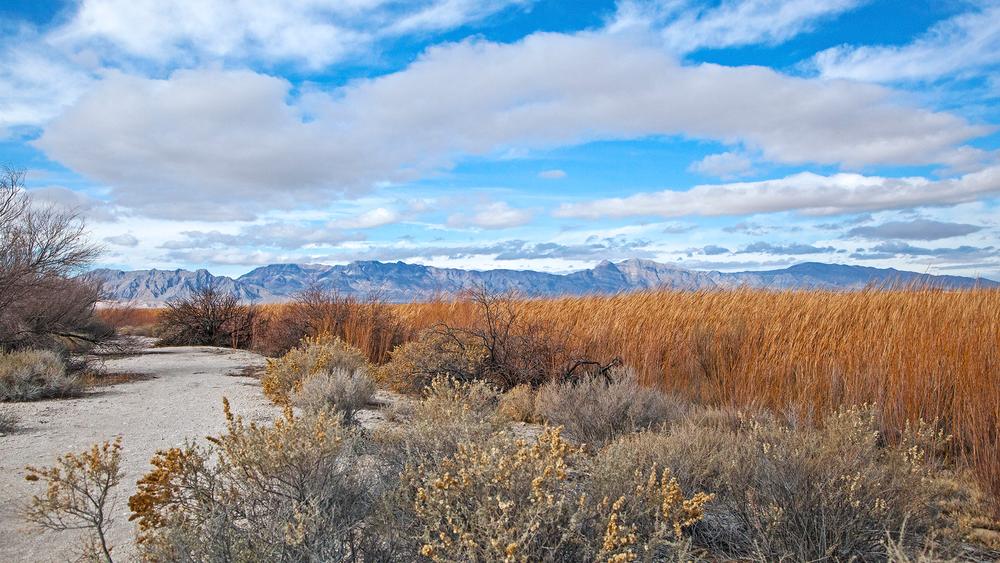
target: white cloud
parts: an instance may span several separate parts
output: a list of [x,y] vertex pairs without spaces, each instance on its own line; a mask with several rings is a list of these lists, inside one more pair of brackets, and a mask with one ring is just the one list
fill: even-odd
[[675,217],[691,215],[716,216],[793,211],[809,215],[829,215],[914,207],[955,204],[973,201],[984,196],[1000,193],[1000,166],[995,166],[954,179],[934,180],[922,177],[890,178],[844,173],[825,176],[807,172],[772,180],[723,184],[700,185],[685,191],[663,191],[575,204],[563,204],[556,212],[557,216],[586,218],[648,216]]
[[845,78],[868,82],[936,80],[955,73],[988,67],[1000,63],[1000,5],[991,5],[979,11],[964,13],[936,24],[925,34],[908,44],[900,46],[839,46],[817,53],[812,62],[824,78]]
[[694,163],[689,168],[689,170],[700,174],[719,177],[725,179],[733,178],[746,175],[752,172],[752,161],[746,156],[742,154],[730,152],[709,155]]
[[105,237],[103,240],[109,243],[117,246],[132,247],[138,246],[139,240],[131,234],[126,233],[123,234]]
[[20,126],[38,126],[48,121],[74,102],[93,80],[91,74],[51,49],[41,41],[40,37],[28,28],[9,33],[0,47],[0,138],[5,137],[5,131]]
[[343,220],[332,222],[341,228],[356,229],[364,229],[382,226],[397,222],[401,219],[401,215],[397,211],[381,207],[366,211],[354,217]]
[[702,3],[680,0],[626,0],[619,3],[617,14],[608,27],[614,33],[633,33],[639,30],[652,31],[669,50],[679,53],[686,53],[702,48],[721,48],[757,44],[780,44],[799,34],[812,30],[819,21],[837,16],[862,4],[865,0],[723,0],[719,5],[706,5]]
[[538,177],[544,179],[550,179],[554,180],[559,179],[563,179],[567,177],[567,173],[565,171],[558,169],[551,169],[549,170],[545,170],[538,173]]
[[294,0],[283,2],[268,0],[83,0],[67,23],[52,33],[52,41],[69,49],[91,48],[110,60],[125,57],[189,66],[208,60],[262,60],[267,63],[296,62],[314,68],[321,68],[361,52],[381,37],[420,32],[448,30],[489,16],[526,0],[425,0],[403,3],[384,0]]
[[403,181],[449,165],[461,155],[497,154],[512,147],[544,148],[604,139],[624,139],[676,134],[746,146],[768,160],[793,164],[812,162],[843,165],[952,163],[977,159],[981,153],[960,143],[990,131],[950,114],[897,105],[890,89],[847,82],[793,78],[763,67],[683,66],[664,52],[596,34],[567,35],[542,33],[512,44],[472,41],[432,48],[404,71],[354,83],[330,93],[313,91],[294,98],[288,81],[248,71],[205,70],[176,72],[163,81],[113,74],[48,126],[36,144],[54,159],[95,180],[111,185],[116,201],[152,215],[209,219],[251,218],[263,209],[299,207],[335,196],[361,194],[379,181]]
[[533,213],[529,210],[513,208],[505,202],[496,202],[478,206],[476,212],[470,216],[463,214],[454,214],[448,217],[448,225],[454,227],[466,227],[471,226],[486,229],[505,229],[525,225],[533,219]]

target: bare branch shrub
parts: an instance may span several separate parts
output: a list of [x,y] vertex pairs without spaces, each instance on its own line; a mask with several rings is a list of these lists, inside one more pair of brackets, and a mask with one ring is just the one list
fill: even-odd
[[31,401],[48,398],[74,396],[83,390],[78,374],[68,373],[63,359],[53,352],[41,350],[24,350],[10,353],[0,353],[0,401]]
[[169,302],[160,316],[157,331],[163,345],[198,345],[240,348],[250,348],[262,321],[261,311],[258,306],[242,302],[238,296],[221,291],[215,283],[194,290],[190,295]]
[[371,507],[372,473],[366,464],[361,433],[340,423],[340,418],[323,412],[296,418],[287,409],[285,416],[266,426],[248,425],[232,414],[226,402],[227,433],[211,440],[210,448],[189,445],[160,452],[152,459],[153,470],[140,479],[137,493],[130,498],[131,519],[138,522],[140,551],[148,561],[357,561],[363,549],[362,524]]
[[99,248],[87,242],[84,222],[77,212],[33,204],[30,197],[23,189],[24,173],[5,167],[0,173],[0,349],[20,349],[32,347],[59,348],[83,344],[91,344],[111,336],[111,331],[94,317],[94,306],[100,298],[100,287],[93,281],[72,277],[97,258]]
[[640,384],[634,371],[626,368],[618,368],[608,377],[594,375],[573,381],[546,383],[538,391],[535,403],[535,415],[549,424],[563,426],[571,438],[599,447],[623,435],[639,431],[659,428],[666,424],[680,420],[690,408],[685,401]]
[[367,373],[368,365],[362,352],[338,338],[326,335],[315,337],[308,337],[297,347],[291,350],[280,358],[268,360],[264,376],[261,381],[264,392],[274,403],[283,404],[288,402],[304,381],[314,375],[325,374],[342,369],[352,374],[360,370]]
[[364,367],[350,371],[342,367],[333,367],[314,373],[306,378],[292,396],[292,404],[308,412],[330,411],[342,415],[345,423],[351,423],[356,412],[368,404],[375,392],[375,384]]
[[25,478],[29,481],[45,483],[45,492],[40,496],[33,496],[24,513],[25,519],[41,528],[55,531],[78,530],[87,530],[89,534],[84,544],[83,555],[84,559],[99,559],[110,563],[112,547],[108,542],[107,531],[112,522],[114,503],[114,490],[124,476],[121,467],[121,441],[118,437],[115,441],[93,446],[88,450],[78,454],[71,453],[60,456],[52,467],[28,467]]
[[275,311],[255,344],[255,349],[269,356],[278,356],[297,346],[302,339],[325,334],[335,336],[360,348],[372,363],[381,363],[385,361],[389,351],[404,340],[405,327],[376,291],[364,299],[341,295],[334,290],[323,289],[316,284],[296,294],[292,302],[275,307]]

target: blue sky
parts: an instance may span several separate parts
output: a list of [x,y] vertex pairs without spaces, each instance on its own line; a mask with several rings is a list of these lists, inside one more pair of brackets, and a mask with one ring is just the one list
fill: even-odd
[[808,260],[1000,278],[1000,3],[992,1],[733,0],[729,1],[363,0],[226,1],[184,0],[7,0],[0,9],[0,162],[28,171],[28,187],[38,202],[77,207],[105,251],[100,265],[123,268],[207,268],[217,273],[240,274],[262,264],[285,262],[343,263],[362,258],[473,268],[524,268],[562,272],[635,256],[705,270],[775,269]]

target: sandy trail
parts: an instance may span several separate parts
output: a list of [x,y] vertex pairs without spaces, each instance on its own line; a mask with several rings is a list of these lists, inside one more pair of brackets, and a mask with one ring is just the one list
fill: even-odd
[[17,512],[37,486],[23,480],[24,465],[49,465],[58,454],[80,451],[95,443],[121,436],[123,440],[123,466],[125,477],[118,493],[111,536],[117,561],[131,559],[135,551],[129,543],[133,526],[128,520],[127,499],[135,490],[135,481],[149,469],[149,460],[157,450],[179,445],[188,437],[199,438],[224,432],[222,398],[227,397],[236,413],[251,421],[269,421],[280,412],[263,397],[259,384],[255,379],[231,375],[248,366],[261,366],[265,358],[249,352],[205,347],[175,347],[144,350],[140,355],[107,361],[106,367],[109,372],[149,374],[154,378],[97,389],[80,398],[8,405],[21,420],[14,434],[0,437],[0,561],[64,561],[73,559],[79,542],[76,532],[29,532]]

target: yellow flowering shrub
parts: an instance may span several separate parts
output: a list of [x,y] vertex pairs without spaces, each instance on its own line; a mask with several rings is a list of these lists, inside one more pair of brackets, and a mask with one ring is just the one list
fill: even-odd
[[277,404],[287,404],[294,393],[299,390],[303,382],[312,375],[342,369],[349,373],[354,373],[360,370],[367,371],[368,364],[363,352],[338,338],[327,335],[315,337],[306,337],[298,347],[291,350],[280,358],[268,360],[264,376],[261,381],[265,394]]
[[24,512],[25,519],[41,528],[55,531],[76,530],[89,530],[84,540],[82,559],[111,562],[112,546],[108,543],[107,532],[111,524],[114,505],[114,489],[124,476],[121,467],[121,437],[113,441],[95,445],[80,453],[69,453],[59,457],[51,467],[26,467],[26,481],[45,483],[45,491],[40,495],[33,496]]
[[413,340],[397,346],[390,354],[390,361],[376,369],[376,378],[384,385],[399,393],[418,394],[437,377],[446,377],[465,381],[482,378],[487,351],[481,342],[463,333],[434,330],[426,330]]
[[414,514],[419,523],[420,554],[434,561],[478,560],[483,561],[603,560],[626,561],[674,546],[688,527],[699,521],[710,496],[699,494],[686,499],[667,471],[637,482],[635,494],[615,500],[590,498],[586,490],[586,475],[591,459],[582,448],[563,440],[559,429],[547,428],[533,444],[501,433],[486,443],[462,444],[456,453],[433,468],[422,466],[406,474],[413,491]]
[[227,434],[210,439],[211,447],[200,447],[193,444],[158,452],[152,460],[153,469],[139,480],[137,493],[130,498],[131,519],[138,523],[140,545],[146,558],[154,560],[343,560],[357,556],[361,524],[368,511],[370,491],[359,468],[360,445],[358,432],[326,412],[295,418],[289,409],[271,425],[246,424],[231,413],[226,402]]

